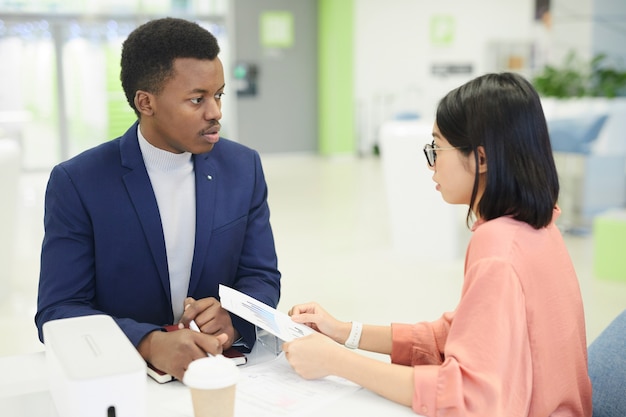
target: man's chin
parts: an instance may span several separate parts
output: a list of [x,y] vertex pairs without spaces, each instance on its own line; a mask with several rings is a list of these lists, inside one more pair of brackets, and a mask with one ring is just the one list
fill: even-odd
[[200,154],[207,153],[211,151],[212,151],[215,145],[214,143],[204,143],[200,146],[198,146],[191,150],[189,151],[193,154]]

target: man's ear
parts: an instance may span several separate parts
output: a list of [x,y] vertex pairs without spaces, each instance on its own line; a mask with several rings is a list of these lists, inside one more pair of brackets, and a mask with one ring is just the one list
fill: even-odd
[[137,90],[134,99],[134,103],[136,108],[142,115],[151,116],[154,114],[154,110],[153,106],[154,102],[154,95],[148,92],[141,90]]
[[485,152],[485,148],[483,146],[479,146],[475,149],[478,155],[478,171],[479,173],[483,173],[487,172],[487,157]]

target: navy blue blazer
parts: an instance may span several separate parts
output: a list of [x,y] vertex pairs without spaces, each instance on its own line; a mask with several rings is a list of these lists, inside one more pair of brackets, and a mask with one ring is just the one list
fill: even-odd
[[[43,342],[42,327],[46,321],[61,318],[104,313],[113,317],[135,346],[150,332],[173,322],[165,244],[157,203],[139,146],[136,123],[121,137],[102,144],[54,167],[46,189],[44,222],[45,232],[42,246],[37,315],[35,321]],[[218,284],[223,283],[276,308],[280,296],[280,280],[267,200],[267,188],[258,152],[240,144],[221,138],[211,152],[194,156],[196,195],[196,235],[188,295],[196,299],[218,296]],[[255,343],[254,326],[236,316],[232,316],[234,326],[250,347]]]

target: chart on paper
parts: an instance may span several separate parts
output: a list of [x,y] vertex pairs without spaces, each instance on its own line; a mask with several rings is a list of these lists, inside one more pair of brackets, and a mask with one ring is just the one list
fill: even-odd
[[280,339],[287,342],[314,332],[311,328],[295,322],[287,315],[249,296],[229,287],[220,284],[219,289],[220,301],[223,308],[239,316],[253,324],[269,332]]

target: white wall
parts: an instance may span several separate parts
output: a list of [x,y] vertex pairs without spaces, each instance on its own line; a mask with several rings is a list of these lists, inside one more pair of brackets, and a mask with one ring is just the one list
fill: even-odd
[[615,60],[615,64],[626,65],[626,48],[623,46],[626,41],[626,1],[622,0],[595,0],[593,8],[594,21],[593,34],[593,44],[592,48],[594,53],[604,52],[612,56]]
[[[521,45],[526,48],[521,54],[527,54],[522,72],[531,74],[533,65],[545,62],[559,62],[570,48],[582,51],[582,56],[588,56],[591,49],[591,28],[590,17],[592,0],[552,0],[553,27],[547,32],[534,18],[535,0],[441,0],[437,1],[421,0],[355,0],[355,75],[356,109],[359,139],[359,151],[367,154],[376,143],[380,124],[400,112],[416,112],[427,118],[433,118],[437,101],[450,90],[482,73],[503,70],[494,63],[494,45]],[[430,34],[432,16],[447,15],[455,19],[454,39],[448,46],[436,46],[431,43]],[[473,71],[470,75],[434,76],[430,72],[433,64],[472,64]],[[545,55],[530,55],[529,46],[539,44],[535,50]]]
[[595,24],[593,13],[594,4],[599,0],[552,0],[551,6],[553,19],[552,48],[551,63],[559,65],[570,50],[575,50],[580,58],[586,60],[591,59],[592,55],[592,41],[593,43],[592,31]]

